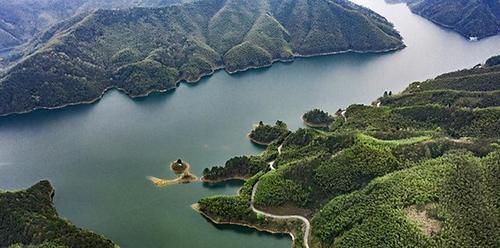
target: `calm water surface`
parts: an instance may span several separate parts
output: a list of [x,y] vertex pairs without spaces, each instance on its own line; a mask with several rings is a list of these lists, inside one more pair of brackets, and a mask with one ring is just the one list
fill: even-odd
[[333,112],[352,103],[369,103],[387,90],[400,91],[410,82],[429,78],[444,72],[473,66],[494,54],[500,54],[500,37],[496,36],[479,42],[469,42],[453,32],[441,29],[422,18],[411,14],[404,5],[387,5],[381,0],[357,0],[356,2],[372,8],[392,21],[403,36],[408,47],[402,51],[381,55],[361,55],[351,54],[298,60],[290,64],[276,64],[272,68],[247,72],[232,76],[221,72],[195,85],[183,85],[174,92],[133,100],[117,92],[110,92],[98,104],[72,107],[54,111],[37,111],[30,114],[0,118],[0,189],[14,189],[27,187],[41,179],[49,179],[56,188],[56,205],[61,215],[82,226],[103,234],[125,247],[159,248],[168,247],[290,247],[291,241],[288,237],[269,235],[242,228],[228,227],[216,227],[190,209],[190,205],[202,197],[218,194],[235,194],[238,185],[227,185],[210,189],[200,184],[181,185],[157,189],[146,180],[146,176],[173,177],[167,168],[169,162],[180,157],[189,161],[193,166],[193,172],[199,175],[206,166],[218,165],[234,155],[258,153],[260,149],[249,143],[245,136],[254,123],[260,121],[273,122],[277,119],[285,121],[293,128],[301,127],[300,115],[309,109],[317,107]]

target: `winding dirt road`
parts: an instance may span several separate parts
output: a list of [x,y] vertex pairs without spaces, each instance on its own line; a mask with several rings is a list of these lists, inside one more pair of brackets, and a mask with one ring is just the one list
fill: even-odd
[[[252,191],[251,200],[251,208],[256,214],[260,214],[271,218],[280,219],[294,219],[302,221],[305,225],[304,236],[304,247],[309,248],[309,237],[311,226],[309,220],[302,216],[296,215],[276,215],[264,212],[255,208],[254,203],[255,193],[256,193],[259,182],[257,182],[254,186]],[[293,240],[295,238],[292,233]]]
[[[255,196],[259,182],[257,182],[254,186],[252,190],[251,201],[251,207],[252,211],[258,214],[277,219],[294,219],[302,221],[305,225],[304,236],[304,246],[305,248],[309,248],[309,236],[311,227],[310,223],[308,219],[302,216],[296,215],[276,215],[264,212],[255,208],[254,204],[255,200]],[[276,170],[274,167],[275,161],[273,161],[269,163],[271,170]],[[278,154],[281,154],[281,150],[283,146],[284,145],[280,145],[278,148]],[[292,233],[291,235],[294,240],[295,238]]]

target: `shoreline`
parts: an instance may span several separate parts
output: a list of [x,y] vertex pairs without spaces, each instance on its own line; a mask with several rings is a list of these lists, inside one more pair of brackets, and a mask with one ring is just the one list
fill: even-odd
[[356,54],[378,54],[391,52],[398,51],[407,47],[404,43],[402,45],[392,48],[377,50],[368,50],[364,51],[362,50],[350,49],[339,51],[331,52],[317,53],[307,54],[293,53],[291,58],[285,59],[280,58],[272,59],[270,63],[259,66],[248,66],[244,68],[230,71],[226,72],[231,75],[241,72],[244,72],[249,70],[256,69],[269,68],[274,64],[279,62],[282,63],[289,63],[293,62],[296,58],[307,58],[316,57],[329,56],[343,54],[351,53]]
[[304,223],[304,234],[303,238],[304,246],[305,248],[309,248],[309,238],[311,227],[310,221],[306,218],[302,216],[298,215],[277,215],[265,212],[256,208],[254,204],[255,202],[255,196],[259,182],[257,181],[253,187],[251,197],[250,206],[253,212],[257,214],[261,214],[268,217],[276,219],[280,219],[284,220],[291,219],[295,219],[300,221]]
[[184,170],[180,171],[176,171],[173,167],[176,161],[173,161],[169,166],[171,171],[179,175],[177,178],[171,179],[164,179],[152,176],[148,176],[145,178],[152,182],[155,186],[160,187],[164,187],[172,185],[181,184],[185,184],[192,183],[200,181],[200,179],[195,175],[190,172],[191,166],[189,163],[185,162],[182,163],[186,165],[186,167]]
[[422,15],[421,12],[414,11],[408,6],[407,6],[413,14],[417,15],[427,20],[440,27],[454,32],[458,34],[468,41],[471,42],[478,41],[498,35],[500,35],[500,32],[492,33],[480,36],[473,36],[478,39],[476,40],[471,40],[472,36],[469,36],[464,33],[455,26],[452,26],[444,24],[430,17]]
[[217,184],[226,182],[235,180],[240,181],[247,181],[249,177],[239,176],[234,176],[230,177],[227,177],[220,179],[215,180],[209,179],[204,178],[206,177],[201,177],[199,180],[203,183],[213,184]]
[[261,142],[250,137],[250,133],[248,133],[247,136],[248,139],[253,143],[257,145],[263,146],[267,146],[266,147],[273,143],[275,141],[269,142]]
[[306,121],[303,117],[302,120],[305,125],[306,126],[312,128],[327,128],[329,127],[331,123],[329,124],[317,124]]
[[293,232],[284,232],[263,228],[256,225],[240,222],[220,221],[218,221],[214,219],[210,216],[199,209],[199,205],[200,204],[196,203],[191,205],[191,207],[193,210],[201,215],[206,218],[213,223],[217,225],[236,225],[254,229],[261,232],[264,232],[272,234],[286,234],[290,236],[292,240],[292,248],[295,241],[295,236]]
[[30,113],[39,110],[56,110],[72,106],[92,104],[97,102],[102,99],[107,92],[111,90],[117,90],[122,93],[133,99],[145,97],[155,93],[165,93],[177,89],[181,83],[192,84],[197,83],[204,78],[212,76],[218,71],[226,69],[226,72],[230,75],[255,69],[259,69],[268,68],[278,62],[285,63],[293,62],[297,58],[306,58],[327,56],[351,53],[358,54],[378,54],[398,51],[405,48],[407,46],[403,44],[402,45],[392,48],[377,50],[368,50],[366,51],[351,49],[340,51],[320,53],[306,54],[294,53],[292,57],[288,59],[274,59],[268,64],[257,66],[248,66],[244,68],[231,71],[228,71],[225,65],[219,65],[214,67],[211,71],[203,73],[193,80],[183,78],[179,78],[173,85],[174,86],[164,89],[153,89],[148,91],[143,94],[133,95],[128,94],[125,89],[115,86],[109,86],[104,89],[101,94],[93,99],[63,104],[58,106],[49,107],[41,106],[34,107],[30,109],[22,111],[16,111],[0,114],[0,117],[4,117],[12,115],[20,115]]
[[173,179],[163,179],[152,176],[149,176],[145,178],[150,181],[157,187],[164,187],[172,185],[184,184],[195,183],[193,182],[198,182],[199,180],[196,176],[189,174],[189,177],[185,177],[181,175],[180,177]]

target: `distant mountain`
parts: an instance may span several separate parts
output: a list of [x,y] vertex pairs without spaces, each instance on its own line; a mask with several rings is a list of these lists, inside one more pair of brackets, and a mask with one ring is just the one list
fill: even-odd
[[5,50],[20,45],[27,41],[39,32],[58,22],[68,18],[75,14],[102,8],[125,8],[137,6],[150,7],[160,7],[183,2],[183,0],[107,0],[105,1],[97,0],[0,0],[0,51]]
[[221,68],[231,72],[266,66],[278,60],[290,60],[297,56],[311,56],[350,51],[363,52],[382,52],[404,48],[400,35],[386,19],[372,11],[345,0],[262,0],[255,1],[235,0],[205,0],[182,5],[159,8],[136,8],[125,10],[99,10],[87,15],[79,15],[65,22],[57,24],[29,44],[17,62],[0,77],[0,114],[29,111],[38,108],[50,108],[97,100],[108,88],[117,88],[131,96],[142,96],[154,91],[162,91],[174,88],[180,80],[194,81]]
[[500,0],[386,0],[387,2],[394,3],[406,2],[411,10],[411,11],[428,19],[441,26],[452,29],[464,36],[468,38],[474,38],[481,39],[486,37],[495,35],[500,33]]
[[59,217],[53,203],[54,189],[48,181],[41,181],[30,188],[26,190],[11,192],[0,192],[0,247],[21,248],[35,247],[40,248],[116,248],[119,247],[108,239],[89,231],[78,228],[66,220]]

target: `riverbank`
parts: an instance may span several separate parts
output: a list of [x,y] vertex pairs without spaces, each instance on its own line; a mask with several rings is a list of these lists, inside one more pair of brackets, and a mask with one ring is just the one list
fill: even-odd
[[421,13],[422,12],[414,11],[410,8],[409,8],[411,12],[417,15],[422,17],[440,27],[444,29],[450,30],[455,32],[467,40],[473,42],[473,41],[477,41],[491,37],[500,34],[499,32],[486,33],[486,34],[478,36],[471,36],[466,33],[462,30],[459,27],[445,24],[434,19],[429,16],[426,16]]
[[303,118],[302,119],[303,123],[308,127],[313,128],[327,128],[331,125],[327,123],[318,124],[309,122]]
[[255,196],[259,182],[255,183],[255,184],[252,189],[251,200],[251,205],[252,211],[259,215],[263,215],[271,218],[287,220],[294,219],[298,220],[304,223],[305,228],[303,236],[303,240],[304,246],[305,248],[309,248],[309,238],[311,227],[311,225],[308,219],[302,216],[296,215],[277,215],[268,213],[263,211],[256,208],[254,204],[255,200]]
[[257,145],[266,147],[270,145],[270,144],[275,141],[269,142],[262,142],[255,139],[251,137],[250,133],[248,133],[247,136],[249,140],[253,143]]
[[[293,242],[292,247],[297,248],[309,248],[309,237],[311,228],[311,224],[307,218],[300,215],[286,215],[288,214],[279,215],[266,212],[255,207],[255,196],[259,182],[260,177],[266,173],[262,171],[248,179],[243,187],[238,190],[238,196],[246,196],[246,202],[253,213],[257,216],[256,220],[260,223],[253,223],[251,218],[241,216],[247,216],[241,211],[237,221],[231,220],[223,221],[216,219],[209,214],[202,211],[198,202],[190,206],[196,211],[215,224],[221,224],[238,225],[256,229],[255,230],[272,233],[288,233],[292,238]],[[274,166],[275,160],[268,163],[270,169],[275,170]],[[277,149],[280,155],[283,145],[283,143]],[[298,231],[297,222],[299,223],[301,231]],[[224,218],[225,214],[220,216]],[[295,238],[299,236],[299,240]]]
[[284,59],[280,58],[271,60],[270,63],[258,66],[248,66],[244,68],[230,71],[226,71],[230,74],[233,74],[250,70],[255,69],[259,69],[271,67],[275,63],[289,63],[293,62],[296,58],[309,58],[314,57],[329,56],[349,53],[364,54],[371,54],[369,53],[375,54],[392,52],[400,50],[406,48],[405,44],[401,45],[393,48],[377,50],[369,50],[365,51],[361,50],[349,49],[340,51],[320,53],[304,54],[296,53],[295,52],[291,58]]
[[215,219],[209,215],[202,211],[201,211],[198,203],[196,203],[191,205],[191,207],[194,211],[198,213],[211,222],[217,225],[236,225],[254,229],[261,232],[264,232],[272,234],[283,234],[288,235],[291,237],[292,241],[292,247],[295,247],[295,243],[300,234],[298,233],[294,230],[287,230],[279,229],[276,224],[276,226],[263,226],[256,224],[243,222],[225,221],[220,221]]
[[307,120],[302,119],[302,120],[307,127],[316,128],[323,128],[328,127],[331,125],[327,123],[318,124],[306,121]]
[[205,177],[201,177],[200,180],[201,182],[211,184],[216,184],[231,181],[236,180],[241,181],[245,181],[249,179],[248,177],[240,176],[230,176],[232,177],[227,177],[219,179],[206,179]]
[[275,63],[281,62],[282,63],[288,63],[292,62],[297,58],[306,58],[335,55],[348,53],[365,54],[371,53],[376,54],[392,52],[403,49],[407,46],[403,44],[393,48],[378,50],[370,50],[366,51],[349,49],[341,51],[323,53],[303,54],[295,53],[290,59],[275,59],[267,64],[256,66],[248,66],[244,68],[228,71],[225,65],[217,65],[210,71],[201,73],[199,76],[194,79],[178,78],[171,87],[160,89],[152,89],[142,94],[132,95],[122,88],[115,86],[106,87],[99,96],[91,99],[67,103],[56,106],[38,106],[22,111],[14,111],[0,114],[0,117],[19,114],[25,114],[39,110],[55,110],[78,105],[93,104],[101,100],[108,91],[113,90],[117,90],[133,99],[145,97],[157,93],[165,93],[174,90],[179,87],[181,83],[194,84],[198,82],[204,78],[209,77],[221,70],[225,69],[228,74],[234,74],[251,70],[271,67]]

